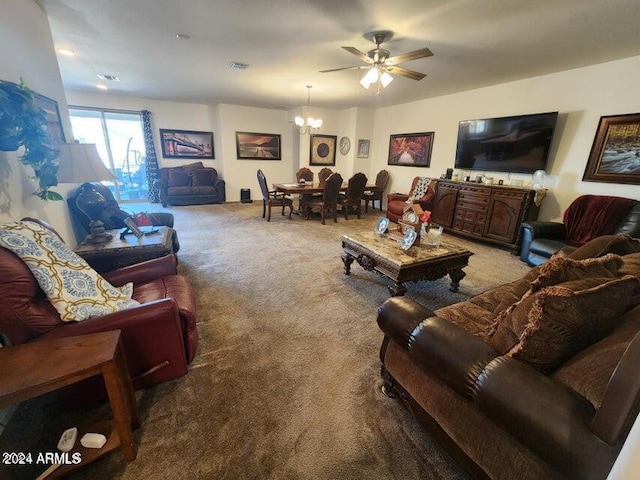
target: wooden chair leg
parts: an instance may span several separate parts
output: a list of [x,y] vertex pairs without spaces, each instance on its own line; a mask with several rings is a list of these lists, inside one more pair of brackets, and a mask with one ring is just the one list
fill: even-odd
[[270,203],[268,206],[268,214],[267,221],[270,222],[271,214],[271,209],[272,207]]
[[360,219],[361,219],[361,205],[362,204],[358,203],[357,208],[357,218]]
[[[293,203],[291,202],[288,206],[290,211],[289,212],[288,218],[290,221],[292,217],[293,207]],[[284,206],[283,209],[284,211]]]
[[[365,201],[365,213],[368,213],[368,207],[369,201],[368,197]],[[375,208],[375,201],[372,201],[372,208]]]
[[325,225],[325,218],[326,208],[323,206],[321,210],[321,224],[324,225]]
[[334,224],[335,223],[337,223],[337,205],[335,205],[333,211]]
[[263,211],[262,218],[265,218],[266,214],[266,202],[263,198]]
[[347,201],[346,203],[342,205],[344,216],[346,221],[347,219],[348,221],[348,216],[349,204]]

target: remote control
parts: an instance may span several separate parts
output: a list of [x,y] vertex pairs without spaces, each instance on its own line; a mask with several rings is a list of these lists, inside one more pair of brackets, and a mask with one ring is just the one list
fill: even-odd
[[58,443],[57,448],[63,452],[67,452],[71,450],[74,446],[77,438],[78,430],[75,426],[66,430],[62,435]]

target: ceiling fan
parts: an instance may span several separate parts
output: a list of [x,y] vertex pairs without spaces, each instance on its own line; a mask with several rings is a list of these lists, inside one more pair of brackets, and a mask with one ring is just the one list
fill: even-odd
[[433,54],[428,48],[424,48],[398,55],[392,57],[388,50],[381,48],[381,44],[392,37],[393,33],[389,31],[378,31],[365,34],[365,38],[370,38],[376,44],[376,48],[369,50],[366,54],[354,47],[343,46],[342,48],[351,53],[357,56],[368,65],[363,65],[324,70],[319,73],[325,73],[346,70],[368,70],[360,82],[363,87],[368,89],[372,84],[377,83],[379,93],[381,84],[384,89],[393,79],[392,74],[400,75],[418,81],[425,77],[425,74],[402,67],[398,66],[398,64],[421,58],[433,56]]

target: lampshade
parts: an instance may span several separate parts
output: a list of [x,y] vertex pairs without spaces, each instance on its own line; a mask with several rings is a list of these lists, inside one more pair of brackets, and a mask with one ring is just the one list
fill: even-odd
[[86,182],[116,180],[115,176],[104,164],[98,152],[95,144],[71,143],[66,143],[55,146],[59,151],[59,165],[57,175],[58,183],[81,183]]
[[377,82],[378,84],[377,93],[381,92],[380,91],[380,84],[384,89],[393,81],[393,76],[386,72],[383,67],[376,65],[372,65],[367,71],[360,81],[361,86],[366,89],[367,89],[373,84]]
[[317,133],[321,127],[323,123],[321,119],[315,118],[309,115],[310,101],[310,92],[311,86],[307,84],[308,94],[308,98],[306,111],[303,111],[303,116],[296,116],[294,120],[295,124],[299,129],[301,134],[311,133],[309,134]]

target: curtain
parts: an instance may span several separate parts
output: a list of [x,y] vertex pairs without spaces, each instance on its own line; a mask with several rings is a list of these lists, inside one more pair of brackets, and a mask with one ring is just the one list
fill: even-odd
[[148,194],[148,201],[151,203],[160,203],[160,196],[158,188],[155,185],[155,180],[159,178],[159,167],[155,150],[153,131],[151,123],[151,112],[147,110],[143,110],[142,115],[144,139],[146,154],[146,172],[149,189]]

